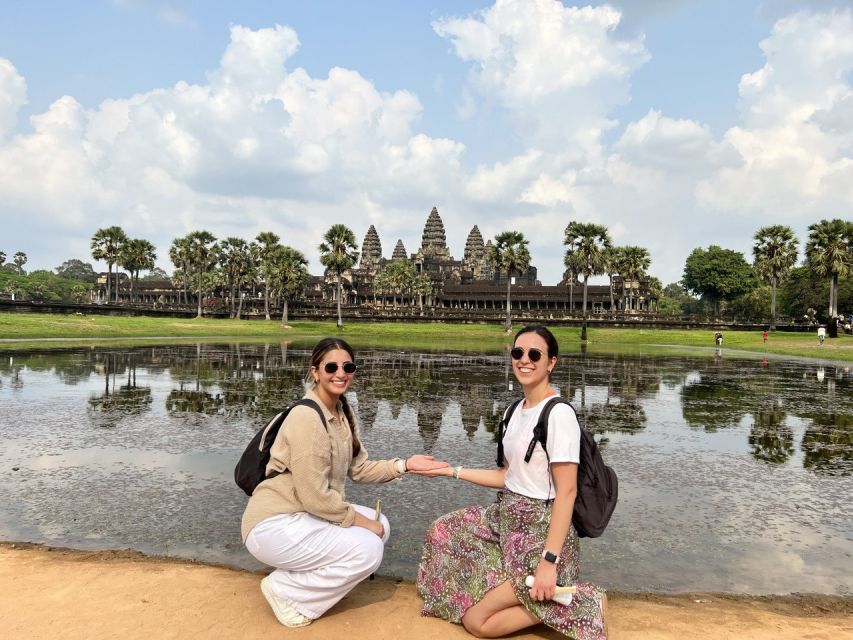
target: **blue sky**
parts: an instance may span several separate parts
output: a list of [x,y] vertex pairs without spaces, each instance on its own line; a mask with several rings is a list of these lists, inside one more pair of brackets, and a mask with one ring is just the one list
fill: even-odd
[[398,238],[414,253],[431,207],[439,207],[452,255],[461,259],[467,234],[476,223],[486,239],[509,228],[525,233],[543,284],[555,284],[562,274],[562,231],[571,219],[607,224],[616,244],[642,244],[652,253],[651,273],[667,283],[680,279],[685,258],[694,247],[716,244],[750,254],[752,234],[763,224],[789,223],[804,242],[808,225],[822,218],[850,218],[853,210],[853,19],[849,2],[627,0],[583,7],[551,0],[372,2],[224,2],[137,0],[20,3],[0,1],[0,251],[28,253],[28,268],[53,268],[69,257],[89,259],[89,239],[97,228],[114,224],[155,243],[164,269],[171,240],[196,228],[250,239],[268,229],[305,252],[319,274],[316,246],[331,223],[346,222],[360,240],[373,223],[388,258]]

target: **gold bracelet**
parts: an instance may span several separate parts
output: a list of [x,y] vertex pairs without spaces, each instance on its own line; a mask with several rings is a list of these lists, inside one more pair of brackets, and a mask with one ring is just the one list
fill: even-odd
[[462,466],[457,466],[454,471],[453,475],[454,479],[460,479],[460,475],[462,468]]

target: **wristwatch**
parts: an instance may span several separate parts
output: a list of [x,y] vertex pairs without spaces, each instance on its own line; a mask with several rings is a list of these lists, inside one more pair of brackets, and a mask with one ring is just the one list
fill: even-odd
[[559,564],[559,556],[547,550],[543,550],[541,558],[552,564]]

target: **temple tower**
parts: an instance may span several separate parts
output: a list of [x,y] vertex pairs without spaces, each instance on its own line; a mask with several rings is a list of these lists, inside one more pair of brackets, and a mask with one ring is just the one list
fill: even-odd
[[408,255],[401,239],[398,239],[393,252],[392,256],[392,260],[404,260],[408,258]]
[[486,270],[485,257],[485,247],[481,233],[477,225],[475,225],[470,232],[467,239],[462,262],[462,268],[471,272],[475,280],[483,279]]
[[362,244],[362,250],[360,264],[362,269],[368,270],[374,273],[378,268],[382,259],[381,243],[377,232],[374,226],[370,225]]
[[446,244],[446,238],[444,226],[436,207],[433,207],[426,222],[422,237],[422,245],[417,255],[418,261],[424,258],[433,257],[442,260],[452,260]]

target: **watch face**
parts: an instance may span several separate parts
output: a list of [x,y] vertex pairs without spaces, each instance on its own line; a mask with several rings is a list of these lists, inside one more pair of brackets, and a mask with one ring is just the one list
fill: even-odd
[[547,561],[553,564],[557,562],[558,557],[553,553],[549,551],[545,551],[543,554],[543,558]]

